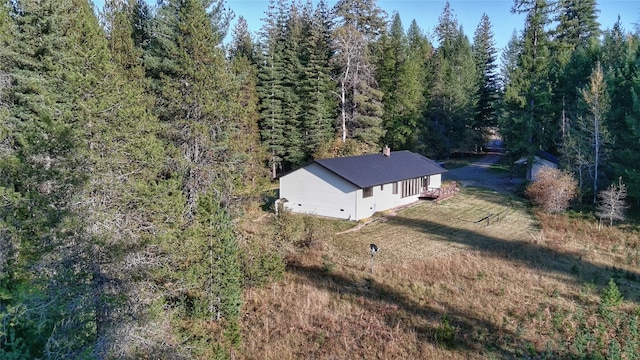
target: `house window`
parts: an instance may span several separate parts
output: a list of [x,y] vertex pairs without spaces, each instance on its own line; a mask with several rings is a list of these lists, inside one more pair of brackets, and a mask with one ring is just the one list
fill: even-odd
[[368,187],[363,189],[363,198],[367,198],[373,196],[373,187]]
[[421,192],[420,183],[420,178],[416,178],[412,179],[406,180],[402,182],[402,198],[412,196],[417,194]]
[[398,182],[394,182],[392,186],[392,193],[394,194],[398,194]]

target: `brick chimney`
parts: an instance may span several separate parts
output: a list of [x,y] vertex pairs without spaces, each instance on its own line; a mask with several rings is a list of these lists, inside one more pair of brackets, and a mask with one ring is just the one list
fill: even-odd
[[390,150],[389,146],[385,145],[383,149],[383,152],[382,152],[384,156],[389,157],[391,152],[391,148]]

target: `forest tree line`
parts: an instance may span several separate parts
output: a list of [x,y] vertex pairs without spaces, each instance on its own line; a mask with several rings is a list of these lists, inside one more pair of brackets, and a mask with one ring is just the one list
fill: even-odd
[[[598,24],[595,0],[571,1],[515,0],[512,11],[527,14],[523,31],[515,34],[499,60],[488,16],[483,15],[470,41],[447,3],[431,38],[413,21],[406,31],[398,14],[387,14],[372,0],[339,0],[333,5],[272,0],[257,38],[241,16],[231,30],[232,17],[223,0],[162,0],[156,8],[141,0],[107,0],[104,9],[96,9],[86,0],[11,0],[0,9],[0,358],[152,357],[173,358],[230,354],[242,340],[239,321],[243,290],[275,280],[283,273],[282,253],[273,245],[284,238],[279,232],[266,240],[238,230],[240,218],[259,205],[272,177],[315,158],[376,152],[385,144],[396,150],[409,149],[438,159],[480,149],[495,128],[504,137],[510,159],[531,158],[539,149],[559,154],[564,166],[575,174],[585,195],[592,194],[622,176],[633,201],[640,201],[640,109],[639,36],[622,28],[619,21],[606,31]],[[229,31],[233,41],[222,44]]]

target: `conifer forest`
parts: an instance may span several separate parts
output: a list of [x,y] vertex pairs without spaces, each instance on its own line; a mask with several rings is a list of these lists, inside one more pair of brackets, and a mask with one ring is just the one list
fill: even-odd
[[623,178],[632,212],[640,207],[640,28],[626,29],[620,24],[599,24],[596,0],[517,0],[499,3],[526,18],[501,54],[496,47],[491,21],[485,14],[472,34],[465,34],[448,2],[430,34],[415,21],[403,25],[398,13],[388,14],[372,0],[305,1],[271,0],[259,33],[251,33],[243,16],[231,14],[223,0],[162,0],[154,6],[143,0],[106,0],[102,10],[87,0],[8,0],[0,8],[0,359],[140,358],[221,358],[241,356],[243,340],[251,336],[240,326],[245,291],[281,280],[286,268],[281,246],[287,236],[277,226],[267,235],[240,230],[241,223],[270,207],[273,179],[314,159],[379,152],[386,144],[394,150],[410,150],[438,160],[481,151],[489,136],[496,133],[503,139],[508,162],[533,157],[540,149],[559,156],[561,166],[578,180],[580,202],[592,205],[598,193]]

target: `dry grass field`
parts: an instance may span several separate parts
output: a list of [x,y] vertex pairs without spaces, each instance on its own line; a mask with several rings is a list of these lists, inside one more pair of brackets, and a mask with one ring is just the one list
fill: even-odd
[[[440,203],[422,202],[382,217],[354,231],[316,232],[314,246],[289,252],[286,279],[262,289],[255,289],[246,293],[242,322],[244,337],[239,357],[250,359],[419,359],[610,358],[632,359],[640,353],[638,330],[640,282],[639,234],[635,228],[599,228],[593,220],[580,216],[533,214],[522,200],[487,190],[465,188],[456,196]],[[325,221],[327,227],[343,230],[351,225],[341,222]],[[379,246],[371,271],[370,242]],[[613,278],[616,285],[607,284]]]

